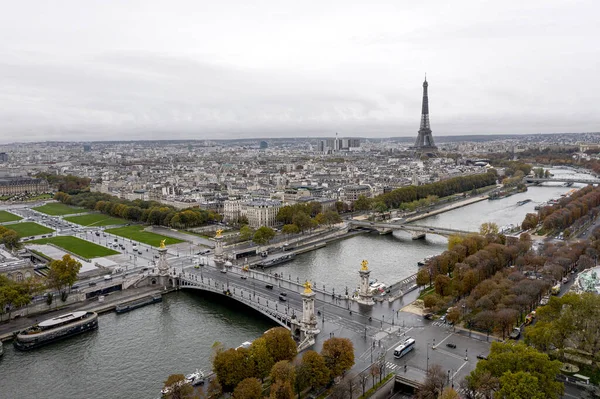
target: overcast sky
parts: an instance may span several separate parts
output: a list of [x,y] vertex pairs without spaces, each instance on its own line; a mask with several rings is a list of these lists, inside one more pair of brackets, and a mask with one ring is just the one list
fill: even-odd
[[600,43],[600,3],[596,0],[411,1],[399,0],[380,1],[326,0],[315,1],[93,0],[18,1],[2,0],[0,19],[0,141],[77,140],[332,136],[336,131],[343,136],[383,137],[415,136],[419,127],[423,74],[428,73],[431,127],[434,135],[600,131]]

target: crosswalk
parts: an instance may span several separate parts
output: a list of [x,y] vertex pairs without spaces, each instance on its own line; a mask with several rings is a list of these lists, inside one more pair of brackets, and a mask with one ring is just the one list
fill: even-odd
[[400,367],[397,364],[393,363],[389,362],[384,363],[386,364],[386,370],[394,371],[397,367]]

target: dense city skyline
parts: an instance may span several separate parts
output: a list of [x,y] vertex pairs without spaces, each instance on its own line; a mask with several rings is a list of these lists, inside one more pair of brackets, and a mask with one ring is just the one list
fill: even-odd
[[12,3],[0,19],[0,127],[2,142],[59,140],[220,139],[263,137],[351,136],[372,137],[415,137],[419,126],[423,74],[427,72],[430,85],[431,128],[435,137],[465,134],[517,134],[597,131],[599,121],[594,108],[598,82],[593,70],[598,60],[591,41],[600,33],[591,18],[597,5],[587,0],[578,4],[556,1],[523,4],[513,1],[494,4],[467,2],[450,6],[442,2],[389,5],[340,2],[289,4],[270,2],[250,6],[242,2],[215,3],[189,2],[86,2],[62,1],[59,6],[34,1]]

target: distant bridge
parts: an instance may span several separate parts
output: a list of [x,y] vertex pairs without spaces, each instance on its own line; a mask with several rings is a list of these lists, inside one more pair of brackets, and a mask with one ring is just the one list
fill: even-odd
[[588,178],[590,179],[582,178],[556,178],[558,177],[543,178],[525,177],[524,180],[527,183],[531,183],[540,184],[546,182],[553,182],[572,183],[595,184],[600,184],[600,179]]
[[353,220],[348,223],[352,227],[357,227],[384,232],[395,230],[404,230],[412,233],[414,239],[424,238],[426,234],[434,234],[447,237],[453,235],[465,235],[474,233],[474,232],[463,230],[447,228],[411,224],[393,223],[379,222],[359,221]]

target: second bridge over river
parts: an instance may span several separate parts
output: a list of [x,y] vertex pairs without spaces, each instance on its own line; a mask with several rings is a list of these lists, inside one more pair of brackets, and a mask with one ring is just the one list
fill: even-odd
[[357,228],[378,231],[382,234],[386,234],[390,233],[394,230],[403,230],[411,233],[413,239],[420,239],[425,238],[426,234],[434,234],[447,237],[453,235],[467,235],[475,232],[463,230],[439,227],[428,226],[413,224],[405,224],[401,222],[375,222],[353,220],[349,222],[349,228]]

